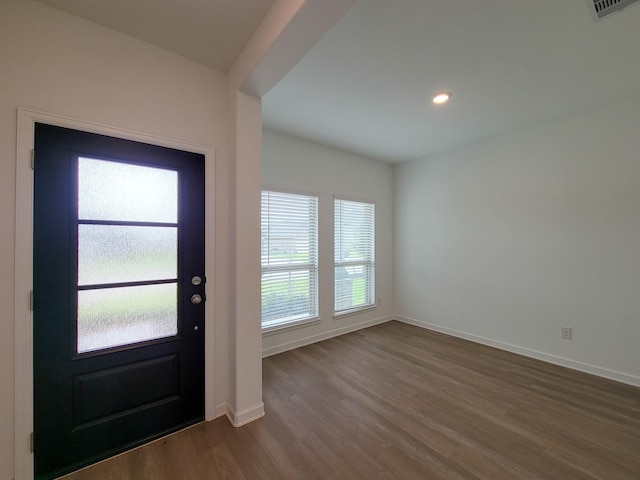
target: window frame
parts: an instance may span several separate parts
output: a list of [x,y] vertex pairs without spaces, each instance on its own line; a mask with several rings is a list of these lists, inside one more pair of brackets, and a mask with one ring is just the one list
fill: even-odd
[[[333,198],[333,263],[333,317],[336,318],[357,314],[377,307],[376,296],[376,271],[375,267],[376,261],[376,241],[375,214],[376,206],[375,202],[341,195],[334,195]],[[339,261],[336,257],[336,250],[339,248],[336,242],[337,230],[337,206],[338,202],[347,202],[361,204],[371,208],[371,216],[370,220],[371,230],[367,236],[371,241],[368,249],[370,253],[370,258],[361,260],[347,261]],[[337,297],[336,269],[340,267],[357,267],[362,266],[365,270],[365,276],[369,277],[368,291],[367,293],[369,302],[341,309],[336,309]]]
[[[317,193],[263,185],[261,191],[261,327],[263,335],[312,323],[320,322],[319,311],[319,257],[318,253],[319,247],[318,243],[319,231],[319,211],[320,197]],[[310,252],[315,253],[315,259],[310,259],[310,262],[297,264],[267,265],[263,263],[264,244],[263,225],[264,193],[272,193],[284,195],[293,195],[315,199],[315,237],[310,240]],[[309,315],[293,315],[283,318],[264,321],[262,315],[264,308],[262,298],[263,278],[266,273],[291,272],[302,272],[309,271],[309,299],[310,310]],[[311,214],[308,221],[312,220]]]

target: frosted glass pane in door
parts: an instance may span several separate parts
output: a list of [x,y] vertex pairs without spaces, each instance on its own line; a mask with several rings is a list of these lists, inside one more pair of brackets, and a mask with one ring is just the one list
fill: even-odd
[[99,225],[82,225],[78,225],[78,285],[90,285],[155,280],[177,279],[177,227],[150,227]]
[[78,219],[85,220],[137,221],[144,222],[178,223],[178,172],[176,171],[81,157],[78,160]]
[[177,283],[78,291],[77,352],[81,353],[177,335]]

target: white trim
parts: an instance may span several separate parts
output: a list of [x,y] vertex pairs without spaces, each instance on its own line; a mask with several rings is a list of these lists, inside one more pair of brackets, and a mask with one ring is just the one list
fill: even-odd
[[[14,299],[15,309],[15,376],[14,387],[15,403],[14,456],[16,480],[31,480],[34,475],[33,455],[30,451],[30,434],[33,430],[33,344],[32,313],[29,307],[29,293],[32,289],[33,277],[33,171],[30,166],[30,153],[34,146],[34,123],[42,123],[178,149],[205,155],[205,210],[211,213],[206,222],[205,232],[206,244],[206,271],[214,275],[214,223],[215,149],[210,146],[188,143],[177,140],[34,110],[19,108],[17,114],[16,187]],[[215,372],[214,306],[210,302],[205,315],[205,372]],[[215,375],[205,376],[205,420],[212,420],[218,416],[219,411],[215,404]],[[216,284],[211,277],[209,285]],[[210,291],[209,299],[215,297]]]
[[263,348],[262,354],[263,358],[308,345],[369,327],[387,322],[393,320],[395,317],[391,315],[386,316],[335,329],[315,335],[312,335],[274,346],[266,348]]
[[264,404],[265,403],[261,402],[255,406],[237,413],[235,412],[230,404],[226,404],[226,414],[229,420],[234,427],[239,427],[249,423],[262,417],[265,415]]
[[460,331],[437,325],[424,321],[402,316],[396,316],[395,319],[401,322],[464,339],[521,355],[578,371],[590,374],[637,387],[640,387],[640,377],[633,375],[594,365],[515,345]]
[[316,324],[321,322],[321,317],[313,316],[291,321],[283,321],[282,323],[276,324],[266,327],[262,326],[262,335],[263,337],[278,333],[281,333],[286,330],[290,330],[311,325]]
[[15,367],[14,393],[15,397],[14,408],[14,471],[16,480],[31,480],[34,476],[33,453],[30,452],[30,435],[33,430],[33,345],[32,314],[28,298],[33,284],[33,266],[32,262],[33,248],[33,171],[30,166],[30,155],[34,142],[34,120],[25,112],[18,110],[17,125],[16,172],[16,204],[15,227],[14,314],[15,328],[14,333]]
[[333,200],[341,200],[351,202],[361,203],[365,203],[374,205],[374,207],[376,206],[376,202],[372,200],[369,200],[358,197],[336,193],[334,193],[333,196]]
[[379,306],[376,304],[370,304],[346,310],[338,311],[340,312],[335,312],[332,316],[333,320],[338,320],[342,318],[360,314],[367,311],[372,310]]
[[287,193],[296,195],[309,196],[317,197],[319,201],[320,195],[318,192],[296,189],[285,187],[281,187],[267,184],[263,184],[260,191],[267,191],[281,193]]
[[215,406],[215,410],[214,419],[216,419],[227,414],[227,405],[229,405],[225,402],[226,403],[218,404]]

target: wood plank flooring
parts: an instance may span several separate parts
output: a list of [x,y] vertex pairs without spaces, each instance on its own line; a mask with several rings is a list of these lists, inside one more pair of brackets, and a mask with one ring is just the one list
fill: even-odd
[[394,321],[264,359],[263,365],[265,417],[241,428],[233,428],[225,417],[200,425],[67,476],[64,480],[287,479],[412,479],[463,479],[640,480],[640,389],[635,388],[411,326]]

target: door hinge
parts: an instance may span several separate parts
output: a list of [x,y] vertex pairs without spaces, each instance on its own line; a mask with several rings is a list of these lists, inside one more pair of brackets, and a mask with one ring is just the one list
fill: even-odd
[[30,163],[31,169],[35,170],[35,151],[33,148],[30,153]]
[[33,453],[34,451],[34,434],[32,431],[30,434],[30,453]]
[[34,311],[34,294],[32,289],[29,293],[29,307],[30,311]]

